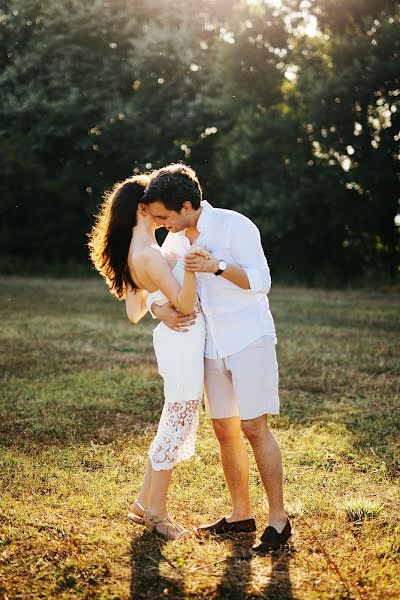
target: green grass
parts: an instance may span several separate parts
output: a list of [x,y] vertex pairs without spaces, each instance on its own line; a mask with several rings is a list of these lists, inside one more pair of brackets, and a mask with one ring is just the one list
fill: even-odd
[[[1,328],[0,333],[1,410],[0,421],[0,598],[91,598],[95,599],[160,598],[254,598],[311,600],[348,598],[387,599],[400,597],[398,572],[400,555],[399,496],[399,416],[400,296],[276,287],[270,297],[279,339],[278,351],[282,413],[270,421],[281,445],[284,459],[286,503],[296,530],[292,547],[278,557],[250,558],[248,538],[161,543],[145,530],[126,521],[125,514],[140,485],[148,447],[157,425],[162,403],[162,383],[156,371],[151,338],[153,323],[149,318],[135,327],[126,320],[124,306],[113,299],[98,280],[53,280],[4,277],[0,279]],[[190,528],[227,512],[230,504],[219,461],[218,446],[203,413],[195,459],[176,468],[170,495],[170,511]],[[266,498],[253,460],[251,464],[251,493],[260,530],[266,521]]]
[[353,522],[360,523],[364,520],[378,517],[382,509],[382,505],[378,502],[370,499],[360,495],[356,497],[346,500],[345,505],[345,510],[349,520]]

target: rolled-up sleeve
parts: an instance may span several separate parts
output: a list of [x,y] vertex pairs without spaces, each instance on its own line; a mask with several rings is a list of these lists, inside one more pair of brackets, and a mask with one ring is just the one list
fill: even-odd
[[271,280],[269,267],[262,247],[260,234],[258,229],[255,224],[245,217],[232,223],[231,236],[231,248],[232,256],[241,268],[246,272],[249,282],[251,292],[259,294],[268,294],[271,287]]

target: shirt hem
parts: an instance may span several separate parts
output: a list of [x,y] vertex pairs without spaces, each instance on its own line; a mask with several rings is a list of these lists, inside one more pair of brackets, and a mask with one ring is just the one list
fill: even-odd
[[268,332],[262,333],[253,338],[252,338],[243,345],[236,349],[232,352],[220,354],[218,351],[216,356],[208,356],[205,351],[205,358],[214,360],[219,359],[223,359],[228,357],[241,351],[249,345],[262,337],[270,337],[274,339],[275,344],[277,344],[277,337],[275,333]]

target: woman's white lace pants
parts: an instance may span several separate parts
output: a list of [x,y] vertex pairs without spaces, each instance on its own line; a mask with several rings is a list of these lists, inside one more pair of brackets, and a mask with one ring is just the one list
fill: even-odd
[[178,332],[170,329],[161,322],[153,331],[153,341],[159,372],[164,381],[164,393],[165,401],[158,428],[157,433],[149,449],[149,457],[154,470],[170,470],[180,461],[189,459],[194,455],[196,438],[199,420],[199,410],[203,394],[204,374],[205,323],[203,314],[199,311],[194,325],[190,326],[188,332]]

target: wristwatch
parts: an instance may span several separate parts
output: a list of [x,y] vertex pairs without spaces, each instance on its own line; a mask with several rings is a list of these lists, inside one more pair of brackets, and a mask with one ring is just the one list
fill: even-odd
[[213,274],[217,276],[222,274],[226,269],[227,268],[227,264],[225,261],[221,260],[218,263],[218,270]]

